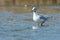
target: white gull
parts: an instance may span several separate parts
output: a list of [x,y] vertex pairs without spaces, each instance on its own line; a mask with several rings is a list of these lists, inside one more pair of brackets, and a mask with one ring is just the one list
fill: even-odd
[[39,26],[43,26],[44,23],[50,18],[52,18],[50,16],[41,14],[42,15],[38,15],[37,10],[37,8],[35,7],[32,8],[33,12],[33,21],[37,23],[39,28]]

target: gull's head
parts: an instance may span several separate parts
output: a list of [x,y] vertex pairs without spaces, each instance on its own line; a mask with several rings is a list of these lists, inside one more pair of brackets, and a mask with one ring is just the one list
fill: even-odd
[[32,10],[35,11],[38,9],[35,7],[33,7]]

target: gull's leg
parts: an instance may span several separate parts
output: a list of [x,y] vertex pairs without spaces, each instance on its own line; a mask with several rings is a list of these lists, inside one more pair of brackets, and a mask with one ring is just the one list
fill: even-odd
[[44,20],[41,24],[42,27],[44,22],[45,24],[45,22]]
[[40,23],[37,23],[37,26],[40,27],[41,26]]

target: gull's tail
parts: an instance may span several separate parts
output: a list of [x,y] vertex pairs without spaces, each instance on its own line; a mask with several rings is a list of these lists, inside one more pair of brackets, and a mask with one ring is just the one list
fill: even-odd
[[53,20],[53,16],[49,16],[48,19],[48,21]]

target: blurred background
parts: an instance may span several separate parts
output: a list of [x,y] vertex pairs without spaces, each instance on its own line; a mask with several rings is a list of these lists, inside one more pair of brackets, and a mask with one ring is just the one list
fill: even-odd
[[[0,0],[0,10],[9,10],[9,11],[12,11],[12,10],[17,12],[23,12],[24,11],[24,12],[31,12],[31,9],[34,6],[38,7],[39,9],[38,10],[39,12],[54,11],[56,12],[56,11],[60,11],[59,7],[60,7],[60,0]],[[54,8],[52,9],[52,8]],[[22,11],[22,10],[24,10]],[[54,9],[54,10],[53,10]]]

